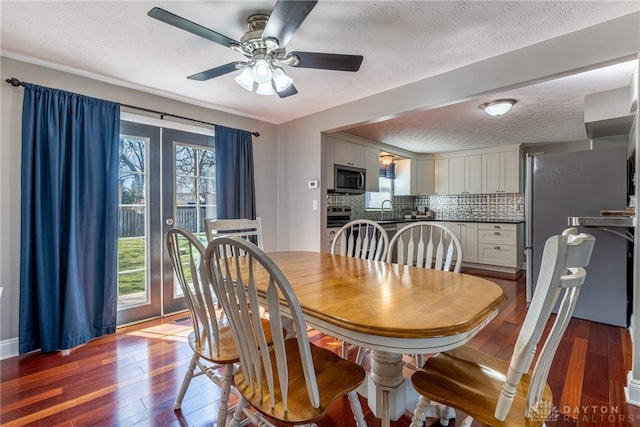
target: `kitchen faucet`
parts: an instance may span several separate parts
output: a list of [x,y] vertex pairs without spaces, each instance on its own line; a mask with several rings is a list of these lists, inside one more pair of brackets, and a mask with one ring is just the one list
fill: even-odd
[[389,210],[392,214],[393,210],[393,206],[391,200],[387,199],[385,199],[381,204],[381,214],[380,219],[383,220],[384,218],[384,207],[386,202],[388,202],[389,206]]

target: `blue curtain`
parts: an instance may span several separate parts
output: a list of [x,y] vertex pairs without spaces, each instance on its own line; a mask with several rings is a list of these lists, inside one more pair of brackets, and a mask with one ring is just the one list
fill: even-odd
[[395,179],[395,163],[391,163],[393,164],[387,165],[379,164],[379,177],[390,179]]
[[217,219],[228,219],[243,218],[256,219],[255,196],[254,168],[251,132],[215,125],[216,179]]
[[40,348],[44,352],[72,348],[99,336],[114,332],[116,325],[117,299],[118,162],[120,104],[25,83],[22,131],[21,220],[20,270],[19,349],[21,354]]

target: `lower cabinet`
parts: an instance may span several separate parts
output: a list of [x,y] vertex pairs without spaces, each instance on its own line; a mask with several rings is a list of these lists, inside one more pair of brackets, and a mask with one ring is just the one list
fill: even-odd
[[457,237],[462,247],[463,262],[472,263],[478,263],[478,223],[462,222],[445,222],[445,226],[451,230]]
[[519,259],[518,228],[518,224],[490,223],[480,223],[478,226],[478,263],[513,268],[518,268]]
[[325,237],[324,242],[325,240],[324,249],[326,253],[330,253],[331,251],[331,247],[336,234],[340,229],[342,227],[328,227],[326,230]]

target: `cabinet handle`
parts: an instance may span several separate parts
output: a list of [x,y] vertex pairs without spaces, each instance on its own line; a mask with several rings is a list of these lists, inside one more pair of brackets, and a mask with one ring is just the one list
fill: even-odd
[[497,231],[493,233],[495,234],[493,235],[500,235],[501,233]]
[[502,228],[498,225],[494,225],[494,228],[498,229]]
[[502,248],[499,246],[494,246],[494,249],[499,250]]

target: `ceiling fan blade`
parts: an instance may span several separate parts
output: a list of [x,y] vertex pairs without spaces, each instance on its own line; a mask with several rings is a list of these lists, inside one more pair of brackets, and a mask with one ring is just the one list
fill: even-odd
[[202,81],[208,80],[237,70],[236,64],[240,64],[242,62],[233,62],[227,64],[210,69],[191,75],[186,78],[193,80]]
[[281,91],[277,91],[274,86],[274,89],[280,98],[283,98],[297,94],[298,92],[294,85],[292,83],[290,86],[285,89]]
[[165,10],[154,6],[148,13],[148,16],[156,19],[209,40],[228,47],[233,44],[237,45],[241,43],[226,36],[193,22]]
[[293,35],[317,3],[317,0],[309,1],[304,0],[300,1],[290,0],[278,0],[272,11],[263,33],[263,38],[273,38],[277,39],[281,48],[287,45]]
[[290,55],[294,55],[298,57],[300,61],[295,67],[304,68],[309,68],[333,70],[344,71],[349,71],[353,72],[358,71],[363,60],[363,56],[359,55],[332,54],[308,52],[290,52]]

